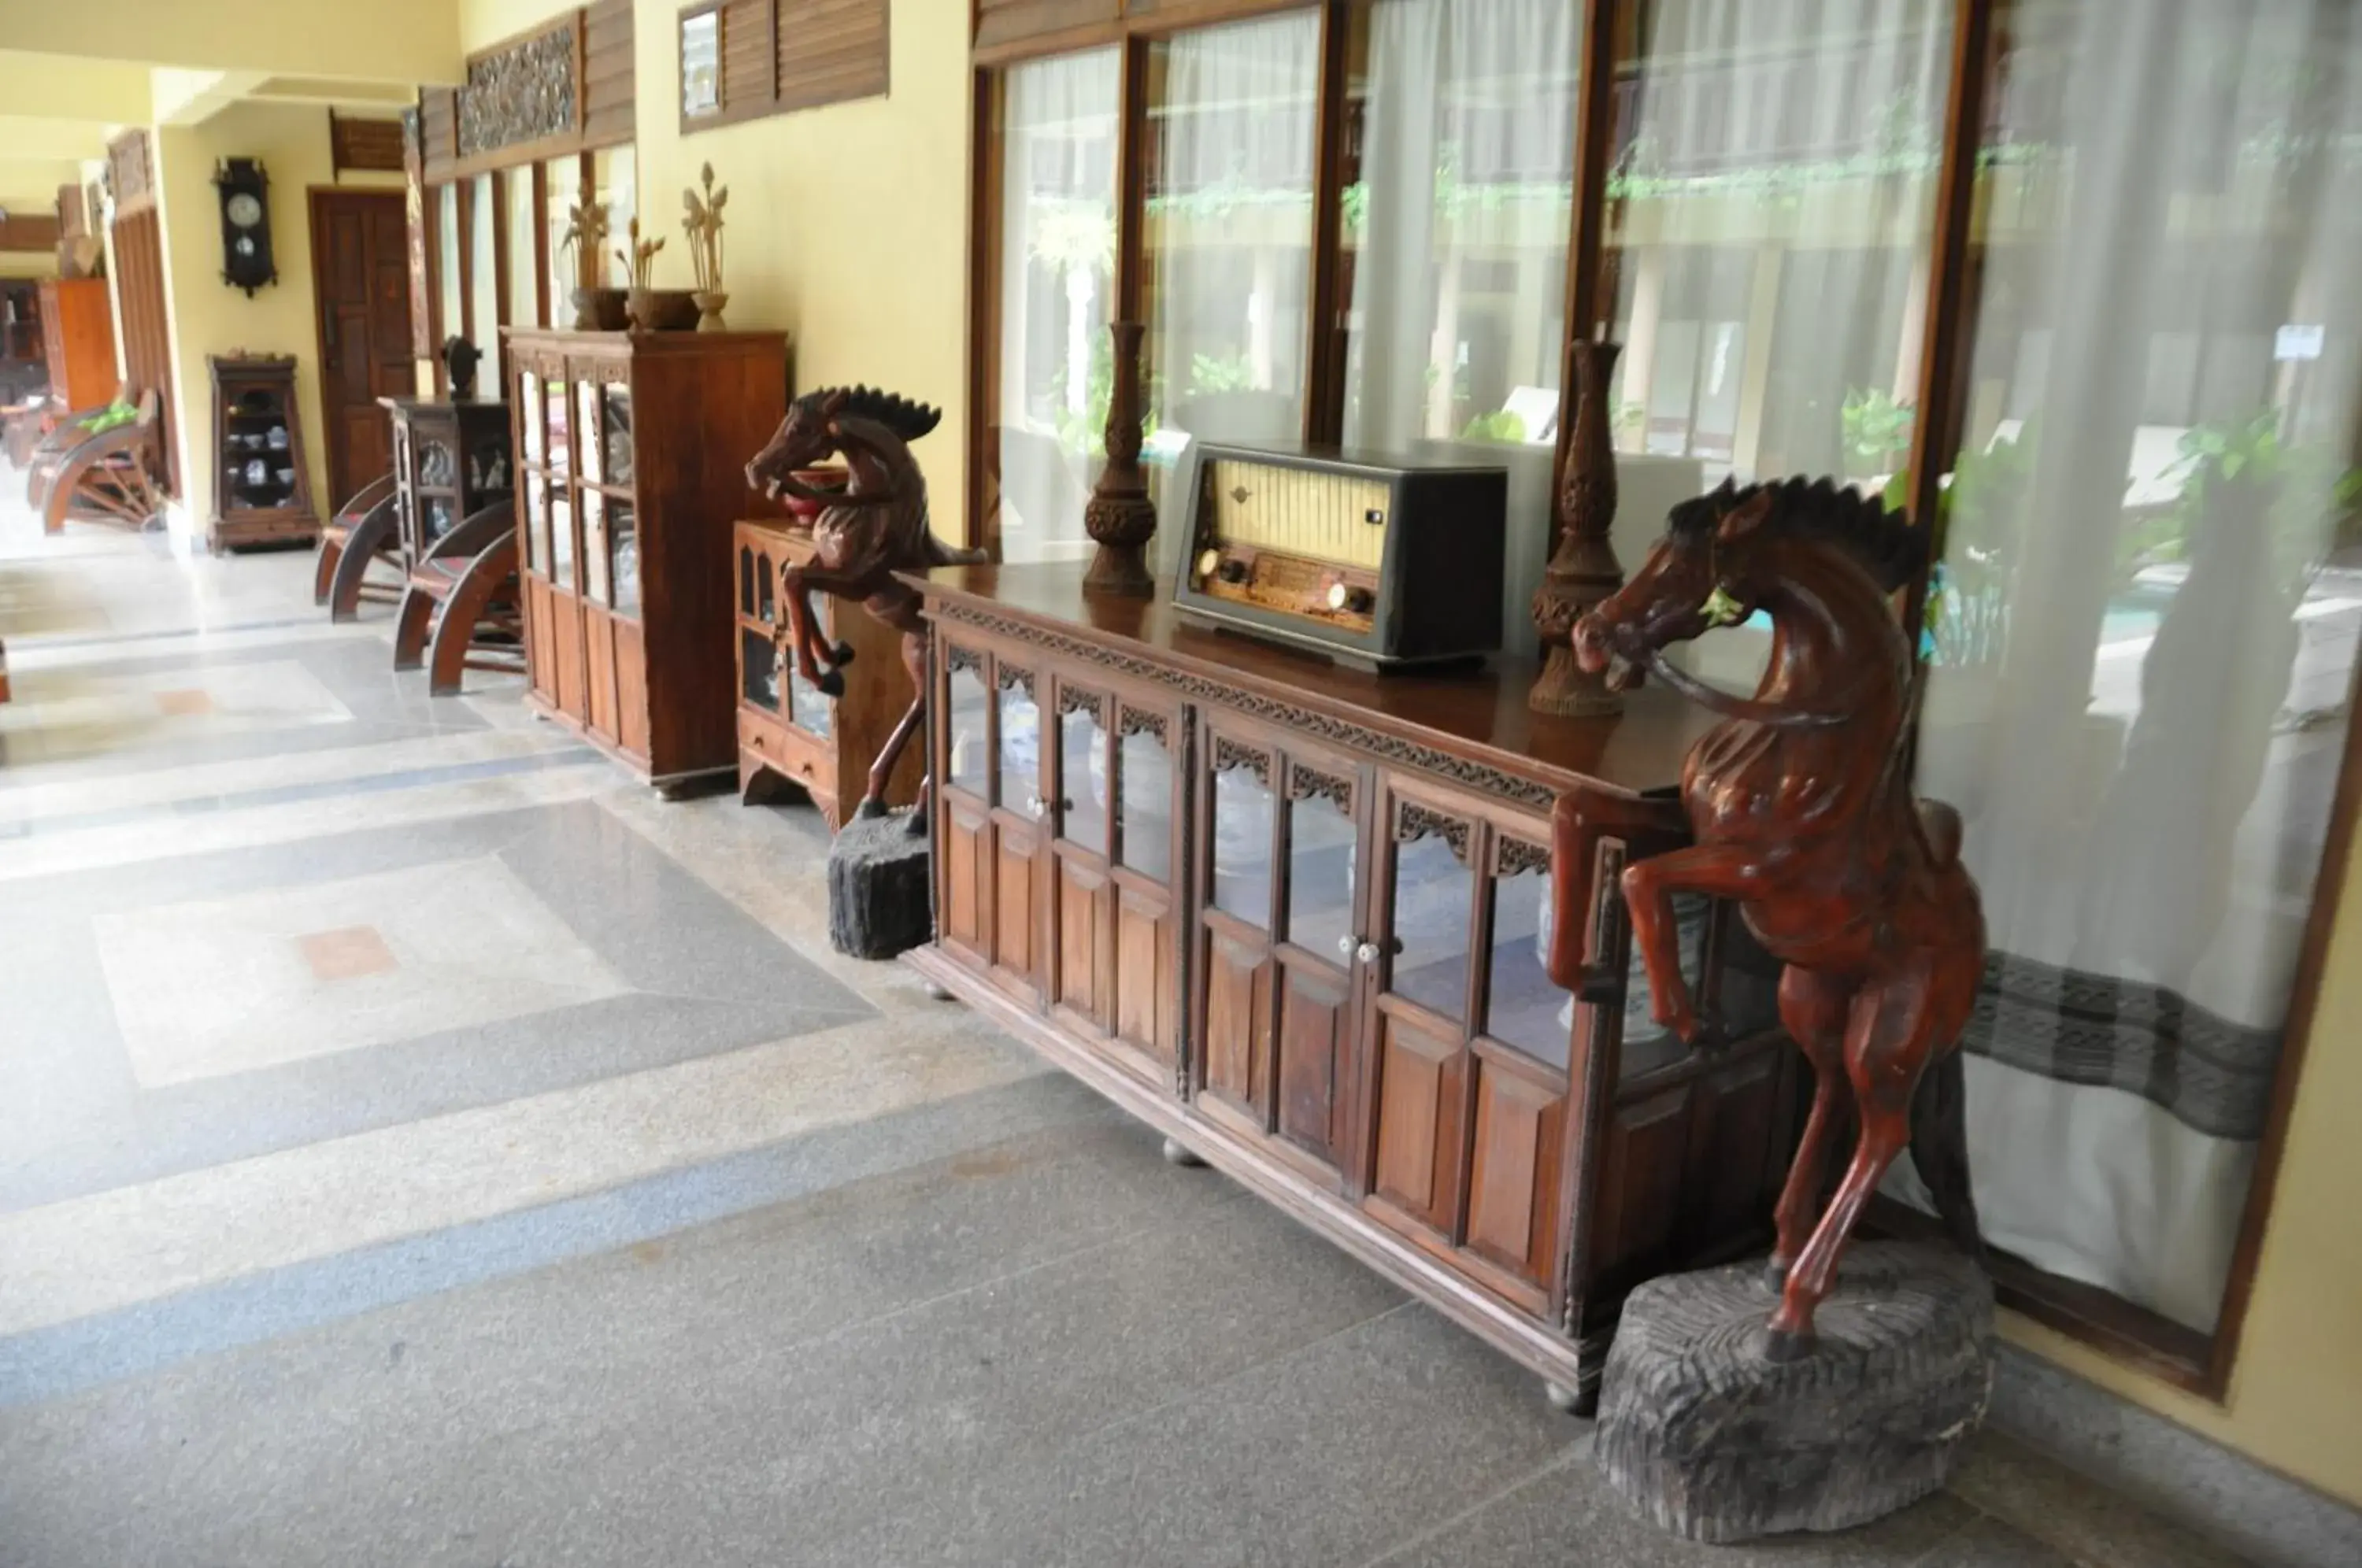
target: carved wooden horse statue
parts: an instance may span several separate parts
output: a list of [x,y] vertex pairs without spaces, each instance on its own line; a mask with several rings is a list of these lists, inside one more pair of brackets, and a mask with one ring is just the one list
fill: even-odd
[[[1580,665],[1621,690],[1643,668],[1726,719],[1692,747],[1682,788],[1694,845],[1630,865],[1622,884],[1651,988],[1654,1016],[1689,1043],[1713,1045],[1681,974],[1672,896],[1684,892],[1734,900],[1751,932],[1785,967],[1778,991],[1782,1022],[1813,1064],[1816,1093],[1778,1207],[1772,1281],[1783,1297],[1770,1325],[1769,1354],[1783,1361],[1811,1353],[1814,1319],[1867,1201],[1906,1142],[1951,1233],[1973,1255],[1981,1256],[1966,1164],[1959,1039],[1976,999],[1985,952],[1979,891],[1959,861],[1960,819],[1948,806],[1913,800],[1905,767],[1913,659],[1887,597],[1910,580],[1924,558],[1924,535],[1854,492],[1801,480],[1712,493],[1673,509],[1666,534],[1628,585],[1578,621],[1571,638]],[[1725,693],[1673,668],[1660,650],[1761,611],[1772,621],[1770,665],[1752,700]],[[1860,1143],[1833,1200],[1814,1223],[1841,1088],[1849,1085],[1860,1121]]]
[[[913,681],[915,698],[872,763],[859,815],[883,815],[886,782],[925,713],[928,631],[917,593],[898,580],[895,573],[986,559],[984,552],[954,550],[938,541],[930,531],[925,481],[908,447],[939,424],[941,410],[859,386],[818,390],[798,398],[767,445],[746,467],[748,484],[776,498],[783,492],[822,506],[811,527],[815,558],[807,566],[786,565],[780,573],[790,650],[801,676],[832,698],[844,694],[843,668],[854,651],[842,642],[831,647],[822,640],[809,594],[814,589],[864,604],[869,613],[901,635],[901,656]],[[842,489],[820,490],[797,475],[841,454],[848,474]],[[912,832],[925,832],[924,810],[912,815]]]

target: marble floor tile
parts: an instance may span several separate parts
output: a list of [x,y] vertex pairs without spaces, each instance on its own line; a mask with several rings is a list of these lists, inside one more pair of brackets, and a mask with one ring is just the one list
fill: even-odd
[[483,857],[299,887],[110,913],[95,918],[94,935],[127,1053],[138,1083],[149,1088],[226,1075],[600,1000],[630,988],[499,857]]

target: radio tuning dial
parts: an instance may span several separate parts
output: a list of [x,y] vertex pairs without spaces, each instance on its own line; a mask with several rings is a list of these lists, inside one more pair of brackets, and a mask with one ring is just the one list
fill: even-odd
[[1220,561],[1217,573],[1222,581],[1234,584],[1243,582],[1249,574],[1246,562],[1238,559],[1227,558]]

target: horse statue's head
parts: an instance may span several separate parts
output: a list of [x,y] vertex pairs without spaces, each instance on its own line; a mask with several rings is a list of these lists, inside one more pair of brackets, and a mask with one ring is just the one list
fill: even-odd
[[[1716,627],[1742,622],[1779,595],[1796,565],[1790,548],[1800,542],[1827,547],[1822,553],[1842,570],[1859,569],[1871,590],[1864,603],[1898,591],[1911,581],[1924,561],[1924,535],[1877,501],[1824,480],[1797,480],[1738,488],[1728,480],[1713,491],[1673,507],[1666,532],[1622,589],[1579,618],[1572,642],[1578,664],[1588,674],[1605,673],[1611,690],[1629,688],[1643,668],[1664,672],[1661,650]],[[1876,613],[1892,623],[1882,604]]]
[[840,452],[862,451],[889,460],[889,466],[917,471],[908,458],[907,445],[932,431],[941,420],[941,410],[865,386],[818,389],[796,398],[768,443],[745,467],[748,486],[776,499],[783,492],[801,500],[827,502],[836,498],[798,479],[798,471],[820,467]]

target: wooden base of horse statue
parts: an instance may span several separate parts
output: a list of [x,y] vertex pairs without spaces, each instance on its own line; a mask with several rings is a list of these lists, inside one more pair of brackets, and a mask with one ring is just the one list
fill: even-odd
[[[1785,966],[1778,994],[1783,1024],[1812,1063],[1817,1085],[1801,1143],[1777,1208],[1777,1245],[1769,1269],[1782,1294],[1767,1345],[1773,1359],[1800,1359],[1814,1351],[1814,1319],[1869,1198],[1906,1143],[1955,1241],[1981,1259],[1965,1157],[1959,1038],[1976,999],[1986,950],[1979,892],[1959,860],[1960,822],[1949,807],[1914,800],[1906,769],[1914,661],[1888,598],[1915,577],[1924,559],[1924,535],[1872,502],[1825,480],[1722,489],[1672,510],[1667,533],[1629,583],[1577,622],[1571,640],[1581,665],[1619,690],[1643,669],[1725,716],[1688,754],[1682,786],[1694,844],[1629,866],[1622,881],[1658,1018],[1687,1043],[1712,1046],[1715,1031],[1696,1014],[1680,967],[1673,897],[1689,893],[1732,900],[1760,943]],[[1661,650],[1761,612],[1772,622],[1769,667],[1752,700],[1723,693],[1670,665]],[[1826,1156],[1849,1090],[1860,1131],[1853,1158],[1825,1212],[1820,1208]]]
[[[859,602],[877,619],[900,634],[900,654],[913,683],[914,699],[871,764],[858,815],[870,818],[885,813],[885,791],[897,762],[925,716],[928,634],[918,594],[897,580],[897,573],[986,559],[983,552],[951,549],[930,530],[925,480],[908,447],[939,424],[941,410],[866,387],[820,389],[796,399],[768,444],[746,466],[748,485],[775,498],[784,493],[822,505],[811,529],[815,553],[808,565],[784,564],[780,570],[781,601],[787,613],[781,634],[802,678],[833,699],[844,691],[842,669],[854,657],[848,645],[823,643],[809,594],[815,590]],[[841,455],[848,476],[841,491],[817,491],[797,476]],[[922,782],[911,832],[926,832],[932,779]]]

